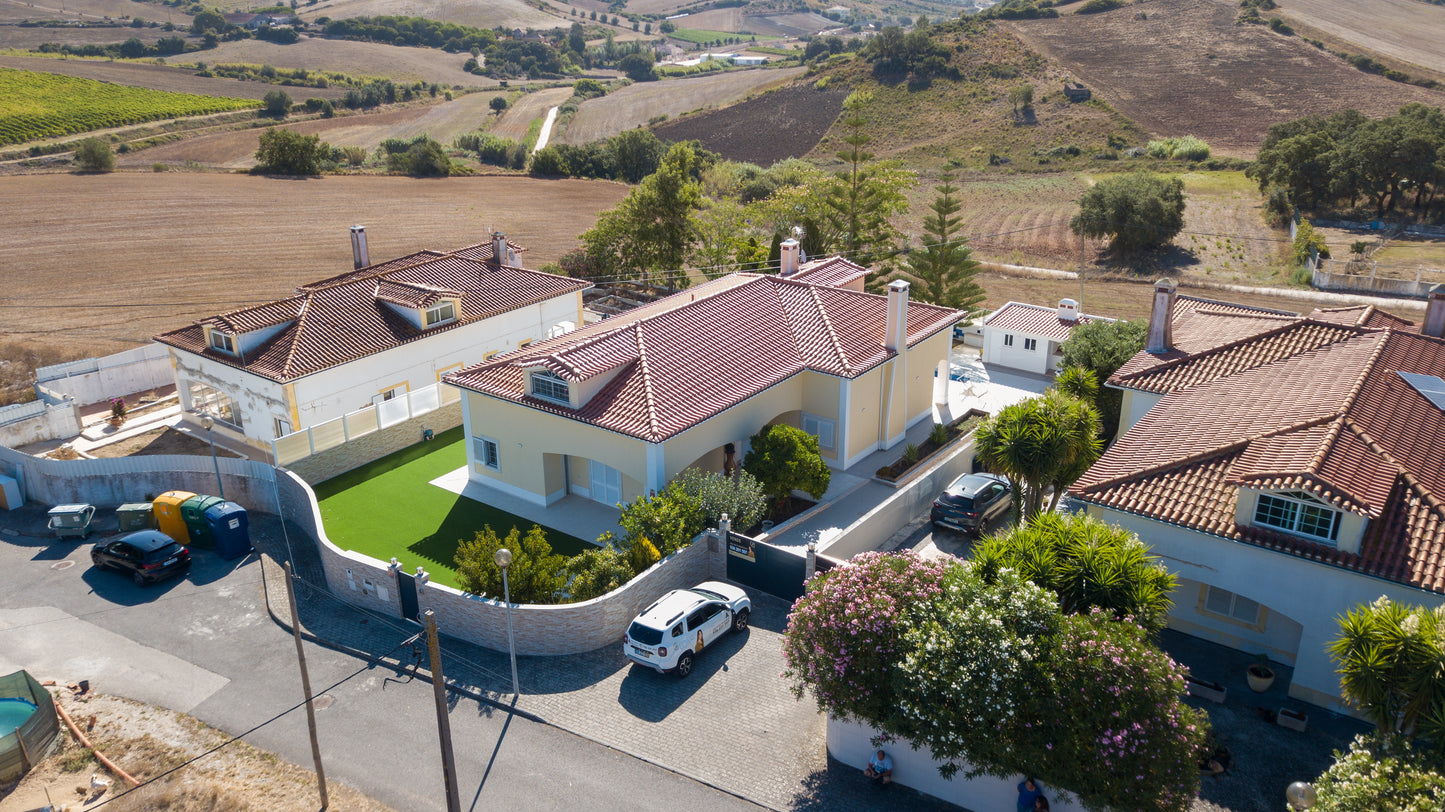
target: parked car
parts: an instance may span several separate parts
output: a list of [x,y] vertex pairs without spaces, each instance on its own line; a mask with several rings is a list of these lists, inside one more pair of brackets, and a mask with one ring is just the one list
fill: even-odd
[[628,628],[623,644],[623,654],[634,662],[663,673],[672,672],[684,679],[691,672],[695,656],[729,630],[741,631],[746,630],[751,607],[750,600],[742,589],[711,580],[690,589],[673,590],[644,610]]
[[1011,503],[1011,487],[1004,477],[988,473],[972,473],[959,476],[933,503],[930,517],[934,528],[949,527],[965,533],[977,535],[992,521],[1010,509]]
[[91,550],[92,560],[97,569],[112,569],[129,574],[136,585],[159,581],[172,575],[184,574],[191,567],[191,558],[188,548],[176,542],[168,536],[156,530],[143,530],[128,534],[116,540],[97,544]]

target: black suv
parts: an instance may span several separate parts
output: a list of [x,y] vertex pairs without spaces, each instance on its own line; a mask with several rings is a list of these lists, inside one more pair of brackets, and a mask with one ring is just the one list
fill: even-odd
[[933,502],[930,518],[934,528],[948,527],[976,536],[991,521],[1011,508],[1011,487],[1004,477],[987,473],[975,473],[960,476]]
[[136,584],[158,581],[171,575],[185,573],[192,566],[189,550],[161,532],[154,530],[142,530],[122,537],[116,540],[95,545],[91,551],[92,562],[99,569],[114,569],[128,573]]

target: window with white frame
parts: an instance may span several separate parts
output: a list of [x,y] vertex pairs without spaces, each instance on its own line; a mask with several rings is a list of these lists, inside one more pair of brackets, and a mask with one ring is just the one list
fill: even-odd
[[1011,334],[1004,334],[1004,346],[1008,347],[1012,347],[1014,344],[1014,336]]
[[210,343],[211,347],[223,352],[234,355],[235,353],[235,345],[233,336],[218,330],[211,330],[210,335]]
[[1207,612],[1247,624],[1258,625],[1262,608],[1259,603],[1231,592],[1208,585],[1202,609]]
[[530,376],[531,386],[531,393],[535,396],[562,403],[570,403],[569,383],[548,370],[533,371]]
[[496,440],[475,435],[472,439],[474,446],[473,451],[477,463],[493,470],[500,470],[499,446]]
[[1270,494],[1261,493],[1257,498],[1254,516],[1254,523],[1306,537],[1314,541],[1333,546],[1338,540],[1341,517],[1341,512],[1304,492],[1293,491]]
[[445,301],[426,310],[425,317],[425,322],[428,327],[451,321],[455,319],[455,306],[453,302]]
[[835,446],[835,421],[804,413],[802,417],[802,427],[804,431],[817,437],[820,449],[832,450]]
[[1037,350],[1037,339],[1031,338],[1024,338],[1024,348],[1026,351],[1033,352]]

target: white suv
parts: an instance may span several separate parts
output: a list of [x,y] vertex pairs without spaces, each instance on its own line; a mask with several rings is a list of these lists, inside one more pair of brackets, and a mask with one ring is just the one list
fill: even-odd
[[751,606],[749,598],[741,589],[724,583],[709,581],[690,589],[672,590],[649,607],[630,624],[623,643],[623,654],[633,661],[662,673],[672,671],[684,679],[692,670],[695,655],[730,629],[741,631],[746,629]]

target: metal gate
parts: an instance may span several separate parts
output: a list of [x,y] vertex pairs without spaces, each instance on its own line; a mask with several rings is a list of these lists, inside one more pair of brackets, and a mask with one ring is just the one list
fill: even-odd
[[415,621],[419,621],[418,603],[415,576],[398,570],[397,579],[398,594],[400,599],[403,617]]
[[806,572],[806,561],[805,556],[790,549],[774,546],[731,531],[728,536],[727,576],[729,580],[755,588],[791,602],[803,595]]

